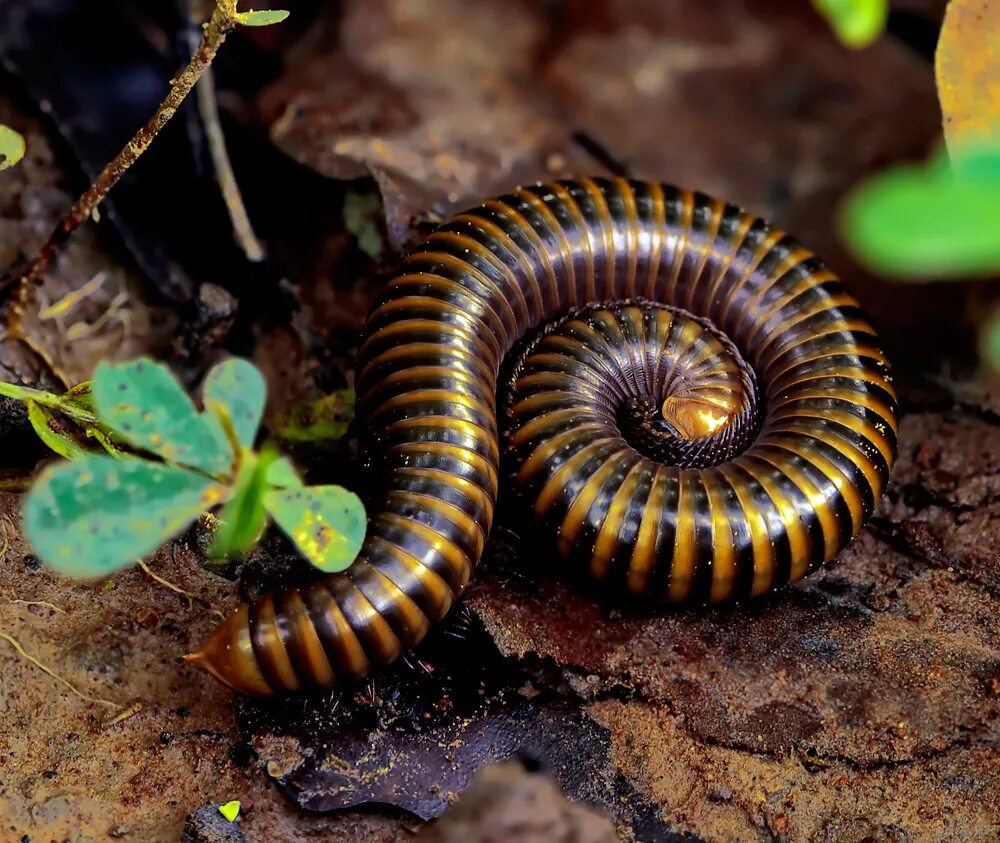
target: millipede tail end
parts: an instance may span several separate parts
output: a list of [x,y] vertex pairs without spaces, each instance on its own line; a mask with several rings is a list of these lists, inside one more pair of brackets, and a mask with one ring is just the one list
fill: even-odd
[[203,669],[216,679],[238,693],[249,696],[271,696],[274,692],[263,676],[253,655],[249,634],[247,617],[248,607],[243,605],[216,628],[200,649],[184,656],[185,660]]

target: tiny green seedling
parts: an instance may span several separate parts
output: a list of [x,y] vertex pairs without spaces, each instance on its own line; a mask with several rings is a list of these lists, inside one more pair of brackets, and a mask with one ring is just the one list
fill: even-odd
[[233,800],[226,803],[219,805],[218,809],[221,815],[229,822],[234,822],[239,815],[241,807],[241,802],[237,800]]
[[26,151],[26,143],[22,135],[7,126],[0,124],[0,171],[16,165],[23,157]]
[[94,437],[102,451],[87,450],[74,439],[56,435],[43,417],[35,426],[45,442],[70,460],[45,468],[30,490],[24,504],[24,532],[43,562],[68,576],[99,577],[132,564],[187,528],[202,513],[221,505],[212,553],[218,557],[242,554],[258,541],[271,517],[313,565],[327,572],[347,569],[361,548],[367,522],[363,505],[358,497],[340,486],[305,487],[291,463],[268,446],[257,452],[253,447],[264,410],[266,386],[260,371],[248,361],[233,358],[216,365],[207,375],[202,387],[204,411],[199,410],[166,365],[143,358],[119,365],[101,364],[88,388],[61,396],[0,384],[0,393],[24,401],[31,408],[67,416]]
[[834,32],[844,45],[854,49],[859,49],[868,46],[876,40],[885,28],[889,12],[889,0],[813,0],[813,5],[822,16],[826,18]]

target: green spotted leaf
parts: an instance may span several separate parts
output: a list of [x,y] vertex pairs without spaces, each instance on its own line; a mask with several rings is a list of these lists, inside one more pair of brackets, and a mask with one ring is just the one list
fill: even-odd
[[288,18],[290,13],[286,10],[251,10],[246,12],[236,13],[235,18],[241,25],[255,27],[266,26],[279,23]]
[[315,567],[327,572],[337,572],[347,569],[360,551],[366,531],[366,514],[361,500],[353,493],[339,486],[318,486],[269,491],[265,496],[265,505],[274,520]]
[[203,399],[207,409],[225,415],[241,447],[252,447],[264,412],[267,389],[262,373],[249,361],[237,358],[231,358],[216,365],[210,370],[203,383]]
[[813,4],[819,13],[824,16],[842,43],[851,48],[859,48],[867,46],[877,39],[885,27],[889,11],[889,0],[813,0]]
[[64,574],[77,577],[98,577],[132,564],[187,527],[198,515],[221,501],[226,489],[208,477],[176,467],[131,457],[116,458],[102,455],[87,455],[70,462],[61,462],[44,470],[25,498],[23,520],[24,533],[34,550],[47,565]]
[[26,151],[26,144],[22,135],[7,126],[0,124],[0,171],[16,165],[23,157]]
[[115,365],[102,363],[95,373],[92,389],[95,406],[102,420],[124,440],[133,446],[155,454],[170,463],[188,466],[216,476],[223,476],[231,472],[235,456],[219,418],[211,413],[199,413],[180,383],[166,366],[146,358]]
[[269,487],[269,469],[277,458],[276,452],[266,451],[258,456],[249,450],[244,453],[231,497],[218,515],[219,525],[214,535],[210,555],[217,559],[243,554],[256,544],[266,527],[268,516],[264,503],[264,496]]

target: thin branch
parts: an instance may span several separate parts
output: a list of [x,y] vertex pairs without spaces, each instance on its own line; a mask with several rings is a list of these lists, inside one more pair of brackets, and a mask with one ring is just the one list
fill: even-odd
[[2,596],[9,604],[22,605],[29,607],[36,606],[47,608],[56,613],[66,614],[65,610],[54,604],[48,601],[35,601],[19,599],[15,598],[7,593],[3,593]]
[[181,587],[160,576],[150,569],[146,562],[140,559],[137,562],[138,567],[152,579],[164,587],[186,598],[189,604],[189,609],[193,604],[196,599],[195,595],[187,591]]
[[94,216],[101,202],[127,171],[149,147],[157,135],[173,117],[187,96],[210,66],[223,42],[236,25],[235,3],[225,0],[217,4],[209,21],[205,26],[201,42],[186,68],[171,81],[170,91],[151,118],[135,135],[66,214],[22,274],[8,275],[0,285],[0,289],[18,283],[17,298],[11,312],[15,326],[19,320],[29,287],[38,283],[53,261],[58,250],[78,227]]
[[235,238],[248,259],[256,264],[266,258],[265,250],[256,235],[248,214],[233,170],[220,120],[213,70],[208,69],[198,84],[196,92],[199,109],[218,182],[232,223]]

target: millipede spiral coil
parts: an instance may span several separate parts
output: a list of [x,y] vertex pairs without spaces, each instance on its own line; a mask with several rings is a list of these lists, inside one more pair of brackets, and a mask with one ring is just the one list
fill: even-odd
[[536,523],[549,528],[558,554],[610,587],[665,602],[720,602],[755,596],[797,580],[838,553],[860,530],[884,491],[895,455],[896,401],[886,358],[860,307],[816,256],[766,222],[711,197],[655,183],[585,179],[528,186],[452,217],[404,260],[366,319],[356,393],[367,463],[378,483],[363,549],[349,570],[271,593],[236,611],[192,658],[233,689],[250,695],[281,695],[361,677],[412,648],[446,614],[468,581],[491,531],[500,480],[501,446],[497,393],[502,363],[512,374],[505,394],[503,435],[515,493],[526,501]]

